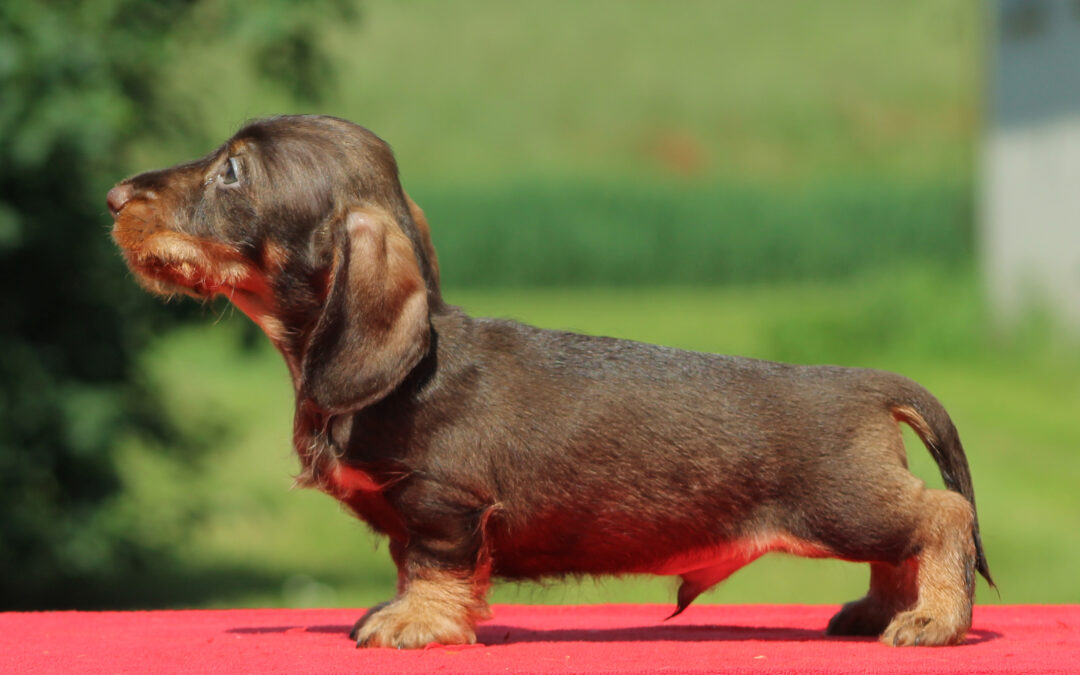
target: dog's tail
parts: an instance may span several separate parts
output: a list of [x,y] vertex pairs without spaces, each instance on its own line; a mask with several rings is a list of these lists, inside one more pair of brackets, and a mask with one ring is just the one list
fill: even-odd
[[973,486],[968,463],[957,431],[950,417],[940,402],[922,387],[910,383],[902,399],[891,406],[891,411],[894,418],[909,425],[920,438],[929,451],[938,466],[944,483],[947,488],[964,496],[971,505],[974,518],[973,533],[976,555],[976,569],[993,588],[997,588],[991,576],[981,540]]

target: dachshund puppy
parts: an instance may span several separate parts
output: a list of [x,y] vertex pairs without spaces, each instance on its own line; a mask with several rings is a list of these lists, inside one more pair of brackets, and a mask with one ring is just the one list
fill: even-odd
[[[980,541],[969,468],[956,431],[942,405],[918,384],[888,372],[824,366],[810,367],[683,351],[628,341],[539,329],[509,321],[471,318],[441,297],[438,265],[423,213],[402,190],[391,150],[370,131],[343,120],[317,116],[285,116],[251,122],[214,152],[200,160],[126,179],[107,193],[115,240],[140,283],[155,293],[228,298],[263,330],[285,359],[296,394],[293,442],[303,468],[299,481],[337,498],[388,540],[399,574],[395,599],[369,610],[352,631],[358,645],[403,647],[474,642],[474,625],[490,615],[485,596],[491,578],[530,579],[567,575],[650,574],[680,576],[676,614],[703,592],[768,551],[868,562],[871,572],[867,596],[845,605],[827,626],[833,635],[878,635],[889,645],[947,645],[961,642],[970,626],[976,570],[992,583]],[[898,421],[912,426],[935,458],[948,490],[930,490],[908,471]]]

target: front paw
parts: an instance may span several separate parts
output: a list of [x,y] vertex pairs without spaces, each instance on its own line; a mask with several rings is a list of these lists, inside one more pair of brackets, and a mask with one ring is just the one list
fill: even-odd
[[912,610],[898,614],[883,632],[880,639],[885,644],[895,646],[939,646],[960,644],[964,640],[966,633],[966,626],[922,612]]
[[[350,639],[356,641],[358,638],[362,627],[372,615],[389,605],[392,601],[385,601],[374,606],[368,609],[360,619],[356,621],[349,634]],[[357,647],[362,646],[358,644]]]
[[356,640],[357,647],[390,647],[400,649],[410,649],[421,648],[433,642],[446,645],[475,643],[476,637],[468,612],[461,608],[456,609],[433,603],[422,603],[407,594],[394,600],[377,606],[368,611],[357,623],[349,636]]

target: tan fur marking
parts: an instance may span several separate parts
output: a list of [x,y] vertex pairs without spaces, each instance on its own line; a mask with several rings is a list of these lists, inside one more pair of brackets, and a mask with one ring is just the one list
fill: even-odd
[[[383,311],[369,313],[368,320],[377,322],[374,328],[380,327],[390,333],[389,337],[402,337],[401,333],[412,336],[411,325],[402,326],[402,319],[414,321],[418,319],[416,309],[422,309],[426,318],[426,301],[423,296],[424,282],[410,242],[400,229],[390,224],[389,217],[382,213],[358,210],[351,213],[348,220],[348,228],[352,243],[351,279],[354,293],[364,301],[375,300],[377,304],[375,308]],[[409,300],[417,298],[424,302],[421,308],[410,308]]]
[[[272,296],[268,290],[262,293],[243,290],[233,288],[222,292],[232,303],[261,328],[271,341],[276,345],[280,345],[285,339],[287,332],[285,325],[276,315],[276,310]],[[289,370],[293,369],[292,363]]]
[[287,248],[271,241],[266,243],[263,249],[261,262],[264,270],[271,275],[279,273],[287,265],[290,255]]
[[[143,286],[153,292],[165,295],[180,293],[201,297],[223,294],[263,330],[274,343],[281,343],[287,330],[275,314],[274,299],[264,276],[251,262],[231,246],[148,225],[154,221],[141,217],[154,214],[146,204],[125,208],[123,215],[131,211],[132,215],[117,220],[114,236]],[[271,264],[284,264],[285,251],[281,247],[269,245]]]
[[405,583],[405,590],[392,601],[373,609],[359,621],[352,635],[360,646],[375,647],[418,648],[434,642],[444,644],[470,644],[476,641],[475,628],[476,622],[490,617],[490,610],[483,597],[487,581],[438,570],[425,570],[412,575]]
[[285,339],[286,333],[286,329],[283,322],[268,312],[264,312],[256,322],[272,342],[276,344],[281,342]]
[[146,235],[142,233],[132,236],[118,233],[117,237],[132,268],[140,277],[178,286],[199,295],[226,294],[233,289],[242,289],[254,292],[265,290],[265,282],[254,266],[232,247],[220,243],[166,230],[160,230]]
[[938,439],[926,421],[914,408],[904,405],[893,408],[892,412],[895,419],[907,423],[922,438],[926,439],[931,443],[937,443]]

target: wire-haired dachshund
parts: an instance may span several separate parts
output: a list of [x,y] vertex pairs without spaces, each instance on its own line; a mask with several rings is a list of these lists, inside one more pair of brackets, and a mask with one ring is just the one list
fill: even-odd
[[[492,577],[528,579],[566,575],[651,574],[680,576],[676,613],[745,564],[772,550],[870,563],[869,593],[843,607],[827,625],[833,635],[878,635],[889,645],[947,645],[962,642],[971,622],[976,569],[993,584],[980,540],[969,468],[957,432],[941,404],[921,386],[892,373],[854,368],[791,365],[541,329],[510,321],[473,318],[442,300],[437,260],[424,215],[402,189],[391,148],[368,130],[338,118],[283,115],[250,123],[204,159],[126,179],[108,192],[114,238],[138,280],[153,293],[227,298],[263,329],[288,364],[296,397],[293,441],[302,465],[301,482],[334,496],[388,540],[398,576],[396,598],[368,611],[352,631],[358,645],[407,647],[474,642],[476,623],[490,616],[485,596]],[[932,490],[909,472],[898,421],[912,426],[935,458],[948,490]]]

